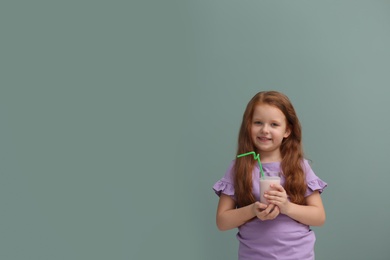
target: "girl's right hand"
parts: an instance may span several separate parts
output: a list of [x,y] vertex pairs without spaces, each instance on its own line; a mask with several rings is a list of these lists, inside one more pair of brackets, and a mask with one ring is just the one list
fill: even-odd
[[279,215],[280,211],[278,207],[273,204],[266,205],[257,201],[253,205],[253,210],[256,217],[263,221],[266,220],[271,220],[275,218]]

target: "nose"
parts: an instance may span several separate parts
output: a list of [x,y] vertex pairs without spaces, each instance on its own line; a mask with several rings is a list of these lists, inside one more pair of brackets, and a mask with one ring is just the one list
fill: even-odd
[[269,126],[266,124],[264,124],[261,129],[261,132],[264,133],[268,133],[269,131]]

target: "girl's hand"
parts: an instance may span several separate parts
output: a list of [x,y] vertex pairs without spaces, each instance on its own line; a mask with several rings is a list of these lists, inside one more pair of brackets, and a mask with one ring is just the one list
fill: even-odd
[[275,218],[279,215],[280,211],[278,207],[272,204],[267,205],[259,202],[258,201],[253,204],[253,210],[256,217],[263,221],[266,220],[271,220]]
[[288,208],[290,205],[287,194],[285,190],[282,185],[276,184],[272,184],[271,186],[271,190],[266,192],[265,192],[264,196],[270,204],[274,204],[275,205],[280,209],[280,213],[285,214],[288,212]]

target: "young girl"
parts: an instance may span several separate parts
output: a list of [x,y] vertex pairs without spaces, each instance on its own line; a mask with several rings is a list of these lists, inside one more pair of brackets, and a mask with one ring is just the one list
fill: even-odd
[[310,260],[314,259],[314,253],[315,235],[309,226],[322,226],[325,221],[325,212],[320,194],[327,184],[315,175],[308,162],[304,157],[301,139],[301,127],[294,108],[289,100],[284,94],[274,91],[258,92],[249,102],[244,113],[239,133],[237,155],[253,151],[260,156],[265,177],[280,173],[281,184],[272,184],[270,191],[266,192],[264,196],[268,201],[268,205],[259,202],[259,185],[260,171],[257,160],[252,156],[239,157],[233,160],[224,176],[214,184],[213,189],[219,197],[216,219],[217,226],[220,231],[238,228],[237,238],[239,242],[238,258],[242,260],[247,259]]

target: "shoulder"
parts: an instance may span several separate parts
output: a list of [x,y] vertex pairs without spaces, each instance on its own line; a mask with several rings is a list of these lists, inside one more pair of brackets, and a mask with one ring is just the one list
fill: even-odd
[[301,163],[303,171],[306,172],[312,170],[310,163],[310,161],[308,159],[304,158]]
[[317,178],[317,177],[312,168],[309,160],[305,158],[304,160],[303,158],[302,167],[306,177],[306,180],[311,180]]
[[236,159],[235,161],[235,159],[231,161],[223,177],[224,180],[229,182],[232,183],[233,183],[234,175],[234,167]]

